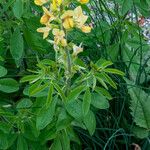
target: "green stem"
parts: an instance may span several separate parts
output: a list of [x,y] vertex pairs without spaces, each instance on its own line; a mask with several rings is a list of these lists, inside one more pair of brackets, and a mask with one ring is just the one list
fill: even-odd
[[71,72],[72,74],[71,69],[71,60],[69,50],[66,50],[67,62],[67,68],[66,81],[66,95],[68,95],[70,91],[71,81]]

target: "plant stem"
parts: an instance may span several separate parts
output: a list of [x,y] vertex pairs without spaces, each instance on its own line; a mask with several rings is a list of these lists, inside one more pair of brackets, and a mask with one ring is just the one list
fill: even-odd
[[67,68],[66,81],[66,94],[67,96],[70,91],[71,81],[71,72],[72,74],[71,69],[71,60],[69,51],[67,48],[66,52],[67,60]]

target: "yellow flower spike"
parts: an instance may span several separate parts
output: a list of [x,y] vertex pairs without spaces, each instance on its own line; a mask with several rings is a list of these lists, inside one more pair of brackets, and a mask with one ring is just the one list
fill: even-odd
[[81,4],[85,4],[89,2],[89,0],[78,0]]
[[81,47],[82,45],[81,43],[79,46],[73,45],[73,56],[77,56],[79,53],[83,52],[83,48]]
[[47,38],[51,29],[50,27],[40,27],[42,28],[38,28],[37,30],[38,31],[36,32],[43,33],[43,39]]
[[73,15],[73,11],[71,10],[69,10],[65,12],[61,17],[61,18],[63,21],[63,27],[66,29],[70,29],[74,27]]
[[67,42],[65,38],[64,39],[65,35],[65,34],[63,30],[57,29],[53,29],[52,33],[54,36],[54,42],[56,45],[60,45],[65,47],[66,45],[67,47]]
[[83,25],[81,29],[82,31],[82,32],[86,33],[90,33],[91,31],[91,27],[89,26]]
[[77,6],[79,7],[75,8],[73,18],[76,24],[76,27],[81,29],[83,25],[84,25],[88,18],[88,16],[84,15],[82,10],[81,6]]
[[59,8],[62,3],[62,0],[53,0],[51,5],[51,9],[54,11],[58,10],[58,6]]
[[40,22],[41,24],[45,24],[45,25],[55,19],[55,18],[51,12],[46,9],[48,8],[42,7],[44,12],[44,15],[41,17]]
[[49,1],[47,0],[34,0],[34,3],[39,6],[41,6]]

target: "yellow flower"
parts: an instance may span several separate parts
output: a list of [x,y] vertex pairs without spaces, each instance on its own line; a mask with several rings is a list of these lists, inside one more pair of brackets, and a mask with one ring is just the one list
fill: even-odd
[[42,7],[44,12],[44,15],[41,17],[40,22],[41,24],[45,24],[45,25],[55,19],[52,13],[49,13],[51,12],[46,9],[48,8]]
[[77,6],[79,7],[75,8],[73,17],[75,24],[76,27],[82,30],[82,32],[88,33],[91,32],[91,27],[89,26],[84,25],[86,22],[88,18],[88,16],[84,15],[82,10],[81,6]]
[[89,2],[89,0],[78,0],[81,4],[85,4]]
[[73,18],[76,24],[76,27],[81,29],[83,25],[84,25],[88,18],[88,16],[84,15],[82,10],[81,6],[77,6],[79,7],[75,8]]
[[87,33],[91,32],[91,27],[89,26],[83,25],[81,29],[83,31],[81,32]]
[[47,0],[34,0],[34,3],[37,5],[41,6],[49,1]]
[[79,45],[79,46],[73,45],[73,55],[76,56],[81,52],[83,52],[83,48],[81,46],[82,44]]
[[49,27],[40,27],[42,28],[38,28],[37,31],[38,32],[43,33],[43,39],[47,38],[49,34],[49,31],[52,29]]
[[56,45],[60,45],[64,47],[67,46],[67,42],[65,38],[64,39],[65,35],[65,34],[63,30],[57,29],[53,29],[52,34],[53,32],[54,38],[54,42]]
[[54,11],[56,11],[58,8],[58,6],[59,8],[62,3],[62,0],[53,0],[51,5],[51,9]]
[[63,26],[65,29],[69,29],[74,27],[73,15],[73,11],[71,10],[69,10],[65,12],[61,17],[62,20],[63,18]]

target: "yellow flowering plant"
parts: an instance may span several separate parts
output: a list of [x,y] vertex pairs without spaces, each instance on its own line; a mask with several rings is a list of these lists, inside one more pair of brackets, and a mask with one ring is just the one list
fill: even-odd
[[[76,30],[77,29],[84,33],[88,35],[92,31],[92,27],[87,23],[88,17],[81,7],[89,2],[89,0],[76,0],[79,5],[72,9],[71,5],[74,4],[75,0],[35,0],[35,4],[42,8],[43,14],[40,19],[41,27],[36,30],[43,34],[43,39],[46,39],[51,45],[52,43],[55,53],[55,60],[45,59],[41,61],[38,60],[37,68],[40,68],[36,71],[32,71],[34,74],[26,76],[21,79],[21,82],[30,82],[28,89],[30,97],[37,97],[35,104],[35,108],[39,103],[38,96],[42,94],[42,108],[39,108],[37,115],[35,119],[36,128],[40,133],[40,137],[44,136],[45,134],[49,135],[40,142],[43,143],[51,143],[47,146],[52,150],[69,150],[74,149],[74,143],[80,146],[80,141],[78,135],[74,132],[74,127],[79,127],[88,130],[90,135],[93,135],[96,127],[96,121],[95,116],[93,110],[95,111],[98,109],[107,109],[109,106],[108,100],[110,100],[111,96],[108,91],[108,85],[109,85],[116,89],[117,87],[116,83],[112,80],[109,74],[123,75],[122,71],[108,67],[112,65],[112,62],[101,59],[95,63],[91,62],[89,65],[84,63],[78,56],[84,50],[82,40],[80,45],[68,40],[68,35],[73,29]],[[99,101],[100,98],[103,101]]]

